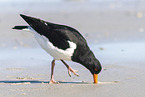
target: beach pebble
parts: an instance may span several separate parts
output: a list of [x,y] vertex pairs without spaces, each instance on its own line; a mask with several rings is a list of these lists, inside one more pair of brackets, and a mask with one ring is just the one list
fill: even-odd
[[19,77],[15,78],[18,79],[23,79],[25,78]]
[[101,50],[104,50],[104,48],[102,47],[98,48]]
[[113,81],[113,83],[119,83],[119,81]]
[[107,70],[105,67],[104,70]]

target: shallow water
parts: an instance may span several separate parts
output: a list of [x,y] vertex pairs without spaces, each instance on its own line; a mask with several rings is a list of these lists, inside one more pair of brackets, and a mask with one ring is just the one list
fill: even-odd
[[[125,42],[123,43],[112,43],[96,45],[90,45],[92,46],[92,50],[94,51],[96,56],[101,60],[105,60],[106,62],[119,63],[122,65],[124,64],[127,63],[131,65],[131,64],[134,65],[140,65],[145,63],[145,59],[144,61],[145,55],[145,42],[128,42],[130,43]],[[123,64],[121,64],[122,62]]]
[[[102,60],[104,64],[108,63],[109,62],[110,64],[117,63],[129,63],[133,65],[140,65],[140,63],[145,63],[144,59],[145,57],[145,42],[128,42],[130,43],[125,42],[123,43],[116,43],[98,44],[91,44],[90,47],[94,53],[97,58],[101,61]],[[50,60],[53,58],[47,54],[44,50],[38,47],[36,48],[24,48],[20,47],[14,48],[2,48],[1,46],[0,51],[0,59],[1,61],[8,60],[19,60],[35,58],[36,59],[46,60]]]

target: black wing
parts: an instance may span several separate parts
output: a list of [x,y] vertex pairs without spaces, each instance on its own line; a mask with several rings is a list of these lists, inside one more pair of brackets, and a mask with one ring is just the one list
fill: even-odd
[[45,21],[40,19],[28,16],[27,16],[20,14],[20,15],[33,29],[41,35],[43,35],[48,38],[50,42],[52,42],[53,45],[59,48],[64,50],[68,48],[69,48],[69,44],[68,41],[71,41],[77,44],[82,44],[87,45],[87,43],[83,36],[76,30],[73,28],[68,26],[56,24],[48,22]]

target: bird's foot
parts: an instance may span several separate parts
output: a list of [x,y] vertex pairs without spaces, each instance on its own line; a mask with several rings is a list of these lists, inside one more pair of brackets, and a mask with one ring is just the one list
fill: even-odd
[[49,83],[50,84],[58,84],[60,83],[54,80],[52,78]]
[[71,68],[68,64],[64,62],[65,61],[61,59],[61,60],[67,68],[68,69],[68,73],[71,78],[71,72],[75,74],[73,75],[80,76],[75,72],[78,72],[78,70],[75,70]]
[[70,67],[68,69],[68,73],[71,78],[71,72],[75,75],[79,77],[79,75],[75,72],[78,72],[78,70],[75,70]]

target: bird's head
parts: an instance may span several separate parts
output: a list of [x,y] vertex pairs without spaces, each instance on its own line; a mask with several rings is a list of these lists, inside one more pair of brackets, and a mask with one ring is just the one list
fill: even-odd
[[90,67],[88,68],[92,74],[93,75],[94,83],[98,83],[98,74],[101,72],[102,68],[100,62],[96,59],[95,58],[95,63],[90,65]]
[[79,55],[77,54],[76,56],[74,55],[75,56],[73,60],[75,60],[75,61],[80,63],[84,66],[90,71],[93,76],[94,80],[94,83],[97,83],[98,78],[98,74],[101,72],[102,68],[101,63],[99,61],[94,55],[92,51],[89,51],[87,52],[83,55]]
[[100,63],[97,59],[93,60],[96,62],[90,65],[90,69],[89,69],[92,74],[99,74],[102,68]]
[[102,69],[102,67],[99,61],[97,61],[99,60],[94,57],[90,57],[85,59],[87,60],[83,62],[85,63],[81,64],[83,65],[90,71],[93,76],[94,82],[95,84],[98,83],[98,75],[101,71]]

